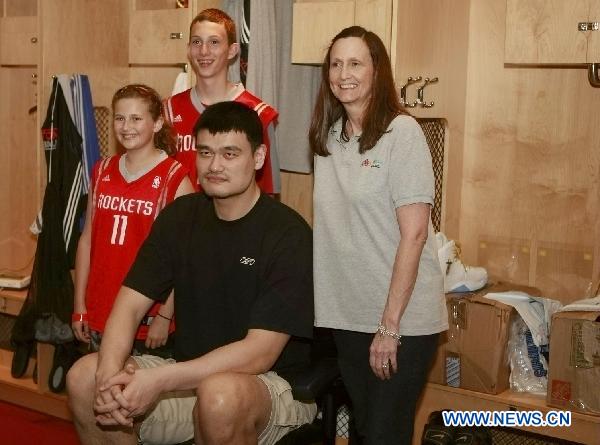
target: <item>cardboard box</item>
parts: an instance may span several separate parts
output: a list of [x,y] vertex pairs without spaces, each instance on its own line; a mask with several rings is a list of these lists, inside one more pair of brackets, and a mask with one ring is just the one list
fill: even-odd
[[547,396],[548,405],[564,409],[600,416],[600,312],[557,312],[552,319],[550,342],[550,349],[549,378]]
[[497,394],[509,388],[510,367],[508,361],[507,345],[511,320],[517,313],[511,306],[483,297],[489,292],[522,291],[534,296],[540,296],[540,291],[534,288],[502,282],[495,282],[477,292],[446,294],[450,330],[440,336],[440,343],[435,360],[428,377],[430,382],[492,394]]

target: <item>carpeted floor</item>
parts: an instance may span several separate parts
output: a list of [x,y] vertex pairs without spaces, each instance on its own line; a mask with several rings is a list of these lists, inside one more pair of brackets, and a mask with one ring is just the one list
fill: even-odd
[[0,444],[5,445],[80,445],[74,427],[72,423],[58,418],[24,408],[10,403],[0,402]]

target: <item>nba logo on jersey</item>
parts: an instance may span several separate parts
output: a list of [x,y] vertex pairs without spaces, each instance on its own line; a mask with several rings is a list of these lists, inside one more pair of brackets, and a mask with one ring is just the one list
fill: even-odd
[[48,128],[42,128],[42,138],[45,151],[46,150],[55,150],[58,138],[58,129],[52,126]]
[[159,176],[155,176],[154,181],[153,179],[152,187],[156,189],[158,189],[160,187],[161,177]]

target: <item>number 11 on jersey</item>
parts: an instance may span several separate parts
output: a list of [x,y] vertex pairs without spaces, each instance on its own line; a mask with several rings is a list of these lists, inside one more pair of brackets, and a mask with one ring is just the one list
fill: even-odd
[[126,215],[113,215],[114,220],[112,233],[111,240],[111,244],[123,245],[127,226],[127,222],[128,216]]

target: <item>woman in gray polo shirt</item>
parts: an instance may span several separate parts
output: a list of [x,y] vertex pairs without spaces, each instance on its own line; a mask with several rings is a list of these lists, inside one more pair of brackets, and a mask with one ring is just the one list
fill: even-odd
[[434,180],[429,149],[419,125],[400,105],[393,81],[390,61],[383,44],[377,35],[356,25],[342,30],[333,40],[324,60],[321,87],[312,119],[309,137],[314,157],[314,265],[316,326],[333,328],[342,376],[352,401],[356,427],[365,444],[411,444],[415,406],[424,385],[428,368],[435,352],[439,333],[448,328],[442,276],[430,216],[434,193]]

